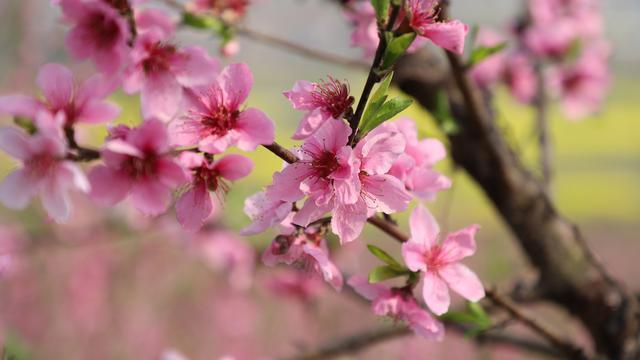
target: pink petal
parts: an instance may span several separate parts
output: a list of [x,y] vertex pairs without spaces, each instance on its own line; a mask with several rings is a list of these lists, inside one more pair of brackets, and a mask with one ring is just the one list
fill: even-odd
[[351,129],[344,121],[340,120],[331,119],[331,121],[327,121],[314,133],[312,137],[307,140],[303,146],[303,150],[309,151],[315,153],[326,151],[334,153],[338,153],[343,146],[347,145],[348,139],[351,133]]
[[154,117],[164,121],[170,121],[175,115],[180,106],[182,95],[182,88],[171,73],[167,72],[158,72],[147,76],[142,87],[141,100],[142,113],[144,118],[150,118]]
[[91,190],[91,186],[89,181],[87,177],[80,167],[77,164],[70,161],[64,161],[59,163],[58,168],[64,178],[63,179],[65,185],[71,185],[78,190],[88,194]]
[[113,205],[125,198],[131,188],[131,180],[124,174],[114,169],[100,165],[93,168],[88,175],[91,186],[91,197],[96,201],[105,205]]
[[413,242],[406,242],[402,244],[401,251],[404,261],[407,266],[410,270],[414,272],[421,271],[427,271],[427,265],[425,259],[425,249],[422,244],[420,244]]
[[437,341],[441,341],[444,339],[445,329],[443,324],[435,319],[426,311],[421,309],[410,312],[406,317],[410,327],[414,332],[428,340]]
[[203,225],[206,219],[211,215],[213,208],[211,196],[207,190],[204,183],[202,182],[196,184],[179,198],[175,206],[177,219],[184,229],[191,232],[194,232],[200,229]]
[[356,292],[368,300],[372,301],[379,297],[384,295],[390,293],[389,288],[384,285],[379,283],[375,284],[370,284],[367,278],[362,276],[356,275],[350,278],[346,283],[353,288]]
[[410,217],[409,224],[410,222],[411,237],[409,241],[415,243],[420,244],[428,248],[433,247],[436,243],[437,237],[440,231],[439,226],[429,211],[421,205],[420,205],[415,208]]
[[480,229],[479,225],[472,225],[453,233],[449,234],[443,242],[441,255],[442,257],[442,261],[449,262],[456,262],[475,253],[476,249],[475,234]]
[[449,287],[467,300],[475,302],[485,297],[484,287],[476,274],[463,264],[455,263],[442,267],[439,271],[440,276],[445,280]]
[[199,141],[198,147],[200,151],[212,154],[217,154],[222,153],[228,149],[235,141],[237,137],[235,133],[231,133],[231,132],[221,137],[214,135],[208,136],[203,139]]
[[74,80],[73,75],[70,70],[63,66],[58,64],[48,64],[41,67],[37,77],[37,82],[49,104],[54,107],[61,108],[67,105],[72,101],[74,93]]
[[245,177],[249,175],[253,169],[254,165],[251,159],[240,155],[234,154],[230,154],[222,158],[215,163],[214,168],[222,177],[232,181],[238,180]]
[[439,161],[443,160],[446,156],[446,149],[443,143],[436,139],[424,139],[419,142],[415,147],[418,153],[414,153],[410,154],[415,158],[417,164],[423,164],[429,166],[433,166]]
[[32,152],[28,138],[25,133],[15,128],[3,127],[5,128],[0,128],[0,149],[13,157],[22,160],[28,160],[32,154]]
[[265,192],[258,192],[245,200],[244,207],[244,211],[253,221],[251,225],[242,229],[241,233],[244,235],[253,235],[264,231],[268,228],[282,221],[291,212],[292,206],[290,203],[279,201],[268,197]]
[[57,222],[65,222],[69,218],[71,206],[65,187],[66,185],[63,181],[64,179],[56,175],[51,175],[51,177],[45,180],[40,196],[41,196],[42,203],[49,216]]
[[429,271],[424,273],[423,286],[423,295],[425,302],[431,311],[437,315],[441,315],[447,312],[450,304],[450,298],[447,283],[434,272]]
[[371,175],[378,174],[383,174],[387,173],[399,155],[404,152],[406,143],[403,135],[399,132],[383,131],[376,131],[374,130],[358,143],[356,148],[356,152],[362,160],[361,169]]
[[106,102],[98,101],[91,101],[83,106],[79,115],[78,113],[77,121],[84,123],[96,124],[106,122],[113,120],[119,116],[121,112],[121,108],[114,104]]
[[260,110],[253,108],[248,108],[240,113],[237,121],[237,125],[236,129],[239,134],[237,145],[241,150],[248,151],[254,151],[258,145],[267,145],[272,143],[275,139],[275,131],[273,122]]
[[431,200],[436,192],[438,192],[450,188],[452,184],[451,180],[445,176],[434,170],[423,168],[414,168],[405,183],[408,189],[412,191],[417,196],[423,199],[427,199]]
[[198,144],[202,138],[204,132],[200,130],[203,128],[199,122],[184,118],[177,118],[168,123],[168,132],[170,136],[170,144],[174,146],[194,146]]
[[181,165],[183,167],[187,169],[195,169],[203,166],[205,162],[205,158],[200,154],[189,151],[182,151],[178,157],[178,161]]
[[226,66],[220,74],[217,80],[224,96],[224,104],[227,109],[238,109],[241,104],[246,100],[253,84],[253,76],[248,66],[243,63],[237,63]]
[[141,212],[146,215],[155,216],[165,212],[171,199],[171,193],[169,188],[156,179],[143,179],[134,183],[132,187],[131,194],[133,205]]
[[340,205],[335,207],[331,223],[332,228],[332,232],[339,236],[341,244],[353,241],[360,235],[367,219],[367,208],[363,201],[359,201],[358,203],[350,205]]
[[441,47],[457,54],[462,55],[464,51],[465,37],[468,31],[468,26],[465,24],[457,20],[452,20],[445,22],[437,22],[429,24],[420,29],[420,35],[421,35],[431,40],[432,42]]
[[105,143],[104,148],[110,152],[118,154],[131,156],[139,158],[145,157],[142,151],[133,145],[123,140],[115,139],[116,140],[111,140]]
[[217,61],[207,55],[206,51],[204,49],[194,46],[184,48],[181,52],[182,58],[177,64],[173,64],[175,68],[174,72],[177,80],[182,86],[187,87],[209,84],[215,79],[219,71],[219,65]]
[[300,184],[307,178],[310,176],[311,169],[309,167],[306,163],[296,162],[285,167],[282,171],[274,173],[272,185],[267,188],[267,193],[269,197],[284,201],[293,202],[301,199],[304,195],[300,188]]
[[84,104],[92,101],[103,100],[111,93],[116,90],[120,83],[120,76],[112,76],[108,77],[103,74],[95,74],[86,80],[77,90],[75,96],[75,100],[77,104]]
[[405,210],[412,198],[410,194],[406,190],[404,184],[396,178],[390,175],[374,175],[370,176],[361,176],[363,192],[366,192],[368,196],[364,196],[364,200],[369,208],[374,209],[379,212],[392,213]]
[[316,262],[318,270],[322,273],[324,280],[330,284],[336,291],[340,291],[343,285],[343,277],[336,265],[330,260],[327,252],[320,247],[306,243],[303,247],[304,252],[314,258]]
[[11,209],[24,209],[31,199],[38,191],[40,187],[41,179],[30,174],[28,170],[23,168],[15,171],[5,177],[0,184],[0,201],[5,206]]
[[283,94],[292,104],[294,109],[301,110],[314,110],[317,106],[312,95],[315,88],[314,84],[308,81],[300,80],[296,82],[291,90],[283,92]]
[[314,109],[303,116],[299,124],[297,129],[291,139],[298,140],[303,140],[312,135],[318,130],[323,123],[332,119],[331,117],[327,117],[324,112],[320,109]]
[[14,116],[23,117],[31,119],[35,118],[38,112],[43,109],[43,105],[37,100],[32,97],[24,95],[17,94],[0,97],[0,112],[9,114]]
[[169,150],[169,141],[167,129],[164,123],[156,119],[147,119],[140,126],[132,131],[128,139],[129,142],[139,149],[143,149],[146,151],[153,151],[158,154],[163,154]]
[[336,198],[336,201],[342,204],[353,204],[357,202],[360,197],[361,186],[359,179],[356,177],[355,179],[339,180],[334,180],[333,184]]
[[306,226],[312,222],[319,219],[331,209],[331,205],[318,206],[314,200],[310,198],[305,201],[305,202],[302,208],[297,212],[295,214],[293,218],[292,223],[302,226]]
[[169,187],[175,187],[184,183],[188,180],[188,176],[185,170],[178,164],[169,157],[163,157],[165,158],[158,159],[156,165],[157,173],[157,177],[160,182]]

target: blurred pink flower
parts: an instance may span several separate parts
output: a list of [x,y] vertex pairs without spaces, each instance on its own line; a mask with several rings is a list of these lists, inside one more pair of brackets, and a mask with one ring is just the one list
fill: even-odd
[[170,202],[172,189],[187,181],[187,176],[185,172],[169,155],[170,150],[167,131],[163,123],[158,120],[152,119],[146,121],[137,128],[132,129],[122,126],[115,128],[105,144],[102,153],[105,165],[98,165],[91,170],[89,177],[93,188],[91,195],[96,201],[110,205],[116,204],[131,194],[134,206],[145,215],[158,215],[166,210]]
[[466,35],[469,29],[467,25],[457,20],[451,20],[442,22],[437,19],[439,12],[437,8],[439,5],[439,0],[407,0],[405,6],[410,25],[419,35],[428,39],[438,46],[455,53],[462,54],[464,50],[465,40]]
[[451,187],[451,180],[433,169],[436,163],[445,158],[446,154],[446,150],[443,144],[437,139],[428,139],[418,140],[418,135],[415,122],[411,119],[407,118],[402,118],[394,122],[381,125],[392,130],[394,128],[404,136],[406,143],[406,147],[404,153],[400,154],[391,167],[389,174],[394,176],[404,182],[406,189],[421,199],[433,199],[437,192]]
[[251,220],[251,224],[241,230],[241,235],[252,235],[260,233],[277,224],[284,220],[292,212],[292,203],[281,200],[268,196],[265,191],[261,191],[247,198],[244,204],[244,211]]
[[120,108],[116,105],[105,101],[106,97],[114,90],[117,84],[112,81],[108,81],[105,76],[98,74],[93,76],[80,85],[76,84],[74,77],[70,70],[64,66],[57,64],[48,64],[41,67],[37,77],[37,82],[43,93],[45,99],[41,100],[25,95],[17,94],[0,97],[0,112],[5,112],[15,116],[35,120],[40,112],[48,112],[51,119],[61,116],[63,124],[70,125],[77,123],[101,123],[113,120],[120,114]]
[[[489,88],[499,82],[503,77],[507,57],[506,50],[503,50],[484,59],[478,63],[474,64],[470,72],[471,77],[475,80],[478,85],[485,88]],[[475,46],[480,46],[489,47],[496,46],[502,43],[506,40],[504,36],[490,29],[481,26],[477,34]]]
[[539,86],[535,71],[533,64],[527,55],[522,53],[513,53],[508,56],[503,74],[503,80],[513,97],[520,102],[525,103],[531,103],[535,98]]
[[148,24],[149,28],[141,32],[137,37],[130,55],[129,65],[125,68],[123,87],[126,93],[141,92],[141,103],[144,118],[154,117],[167,122],[175,117],[182,104],[184,90],[191,87],[206,85],[214,79],[219,70],[218,62],[208,56],[204,49],[194,46],[180,48],[170,42],[173,30],[167,26],[168,22],[162,21],[160,14],[147,18],[156,20],[158,25]]
[[412,213],[410,219],[411,239],[402,245],[402,256],[408,268],[412,271],[420,271],[424,274],[423,285],[423,297],[429,309],[437,315],[442,315],[448,311],[450,300],[448,287],[470,301],[478,301],[484,297],[484,287],[476,275],[467,267],[459,261],[475,253],[476,247],[474,236],[478,229],[479,225],[473,225],[454,233],[449,234],[442,243],[438,243],[439,227],[435,220],[428,210],[422,206],[418,206]]
[[372,302],[372,309],[374,313],[379,316],[389,316],[400,321],[406,322],[415,333],[429,340],[441,341],[444,337],[444,325],[435,319],[425,310],[417,304],[410,290],[399,288],[390,288],[381,284],[370,284],[364,277],[358,276],[354,276],[349,279],[348,283],[356,292]]
[[267,288],[272,291],[275,295],[294,298],[302,302],[307,303],[316,298],[321,290],[321,282],[315,277],[310,277],[307,273],[294,269],[286,271],[278,272],[270,275],[266,284]]
[[329,80],[313,83],[303,80],[297,81],[294,85],[292,89],[283,93],[286,98],[290,101],[294,109],[308,111],[303,117],[297,129],[292,138],[296,140],[303,140],[315,133],[324,123],[330,120],[340,121],[351,109],[354,99],[349,93],[349,85],[329,76]]
[[263,112],[255,108],[239,109],[247,98],[253,83],[253,77],[247,65],[243,63],[236,63],[226,67],[212,84],[207,87],[186,91],[185,95],[188,111],[187,115],[171,122],[172,143],[182,146],[192,146],[197,145],[200,150],[209,153],[215,154],[223,152],[230,146],[235,145],[239,148],[246,151],[254,151],[259,144],[270,144],[274,141],[275,135],[274,124]]
[[21,209],[25,207],[33,196],[39,193],[43,206],[51,218],[58,222],[66,221],[70,215],[71,207],[68,195],[69,189],[76,189],[87,193],[90,189],[90,185],[81,169],[71,161],[65,160],[66,148],[64,141],[53,134],[45,133],[39,133],[30,137],[21,131],[13,128],[1,128],[0,133],[0,148],[8,154],[22,162],[22,167],[9,174],[0,185],[0,201],[6,206],[13,209]]
[[300,265],[305,269],[313,270],[317,273],[322,275],[325,281],[329,283],[335,290],[340,291],[343,284],[343,277],[336,265],[330,259],[326,241],[323,234],[312,229],[300,234],[296,234],[294,230],[292,229],[276,237],[263,253],[262,258],[263,263],[268,266],[274,266],[279,263],[283,263],[290,265],[295,263]]
[[91,58],[100,71],[109,74],[113,74],[119,71],[126,58],[127,52],[129,51],[127,42],[131,36],[125,18],[119,14],[118,10],[110,5],[106,1],[60,0],[59,2],[64,16],[67,21],[73,24],[73,28],[67,33],[66,44],[72,56],[80,60]]
[[[183,167],[190,170],[191,179],[188,187],[176,202],[176,215],[179,222],[187,231],[196,231],[200,229],[206,220],[212,213],[216,215],[223,202],[224,194],[229,190],[225,180],[234,181],[248,176],[254,166],[251,160],[240,155],[232,154],[225,156],[214,162],[201,155],[189,151],[185,151],[180,154],[179,161]],[[215,200],[211,199],[210,191],[215,193],[218,204],[214,205]]]

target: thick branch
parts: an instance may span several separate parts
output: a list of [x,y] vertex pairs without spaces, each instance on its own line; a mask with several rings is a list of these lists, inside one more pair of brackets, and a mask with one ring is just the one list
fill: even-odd
[[590,332],[599,352],[614,358],[634,357],[638,348],[637,302],[620,286],[610,280],[583,248],[572,224],[558,213],[539,181],[528,171],[510,148],[495,124],[487,101],[465,74],[465,66],[458,56],[447,53],[449,68],[433,53],[425,50],[406,57],[397,65],[394,80],[401,89],[418,100],[427,110],[436,111],[439,91],[445,91],[448,96],[452,113],[459,125],[459,132],[449,135],[452,156],[454,161],[468,172],[483,190],[514,233],[530,261],[539,271],[540,286],[546,298],[555,302],[574,314],[583,322]]

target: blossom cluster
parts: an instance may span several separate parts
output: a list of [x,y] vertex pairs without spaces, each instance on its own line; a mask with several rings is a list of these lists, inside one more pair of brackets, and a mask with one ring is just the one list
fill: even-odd
[[[103,0],[56,0],[70,29],[65,42],[75,60],[92,60],[98,73],[80,83],[68,68],[57,63],[42,66],[36,80],[44,95],[40,98],[19,94],[0,96],[0,113],[12,115],[20,126],[0,128],[0,148],[19,161],[20,166],[0,183],[0,200],[7,208],[22,209],[38,194],[47,213],[56,222],[68,221],[71,211],[70,190],[82,191],[98,204],[113,206],[128,198],[135,209],[147,216],[159,216],[174,207],[178,223],[188,232],[199,232],[208,220],[221,212],[230,183],[248,176],[255,165],[244,155],[225,154],[232,146],[248,153],[260,146],[275,147],[275,124],[261,109],[245,106],[254,81],[248,65],[238,62],[223,67],[201,47],[179,45],[175,39],[177,24],[163,10],[140,8],[138,2]],[[423,279],[422,299],[436,316],[449,311],[449,287],[470,301],[479,301],[485,292],[476,275],[459,261],[475,252],[475,225],[438,240],[438,225],[422,203],[434,199],[437,193],[451,187],[451,180],[433,168],[447,155],[444,144],[435,139],[420,139],[414,120],[405,117],[385,123],[385,118],[370,130],[353,125],[355,99],[346,83],[330,76],[328,80],[313,82],[301,80],[283,93],[294,109],[305,112],[292,139],[300,141],[281,170],[273,174],[271,185],[246,200],[245,211],[252,221],[242,232],[253,236],[274,227],[279,233],[261,256],[265,265],[288,264],[318,275],[338,291],[344,286],[343,274],[332,260],[326,235],[331,231],[343,246],[359,238],[367,221],[407,210],[413,200],[419,203],[410,217],[411,238],[401,246],[404,263],[399,272],[408,278],[405,286],[397,288],[363,282],[358,276],[348,282],[358,292],[373,301],[374,313],[406,321],[417,333],[430,339],[442,339],[444,326],[419,304],[412,292],[419,278]],[[398,33],[414,33],[451,52],[462,53],[468,27],[457,20],[440,20],[437,0],[405,0],[394,25]],[[215,268],[238,262],[231,280],[239,287],[247,286],[253,266],[251,252],[226,236],[218,236],[223,239],[197,248]],[[142,122],[133,127],[115,123],[121,109],[105,99],[119,88],[129,95],[139,94]],[[193,11],[221,17],[243,17],[249,1],[196,2],[190,5]],[[108,134],[99,150],[79,145],[76,130],[79,124],[108,124]],[[303,295],[311,291],[292,280],[281,286]],[[79,163],[97,162],[86,168]]]
[[[487,28],[481,28],[476,40],[478,46],[492,47],[507,41],[508,45],[507,50],[496,53],[473,67],[471,74],[480,86],[490,88],[499,83],[504,84],[516,100],[525,103],[532,103],[539,100],[540,87],[560,101],[563,111],[569,119],[581,119],[598,111],[605,97],[610,76],[608,66],[610,50],[605,38],[600,4],[599,0],[528,0],[526,15],[511,24],[508,32],[510,36],[506,37]],[[539,77],[536,72],[543,72]]]

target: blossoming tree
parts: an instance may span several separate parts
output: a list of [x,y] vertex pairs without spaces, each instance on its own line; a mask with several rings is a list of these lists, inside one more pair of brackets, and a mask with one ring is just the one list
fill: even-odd
[[[192,1],[60,0],[51,2],[59,7],[68,32],[64,41],[73,60],[93,62],[96,74],[80,82],[64,64],[43,64],[35,79],[43,94],[39,97],[17,94],[0,96],[0,112],[15,118],[15,125],[0,128],[0,148],[20,164],[0,185],[0,203],[11,209],[23,209],[37,195],[50,219],[64,224],[73,208],[68,192],[80,191],[97,204],[112,206],[124,201],[149,218],[173,210],[184,231],[209,236],[207,225],[224,211],[225,193],[260,164],[232,151],[251,152],[262,146],[284,162],[263,190],[247,198],[243,206],[250,222],[241,232],[244,236],[276,231],[271,243],[263,243],[262,264],[271,267],[281,264],[298,269],[276,287],[304,299],[313,296],[313,282],[322,279],[338,292],[350,292],[370,303],[374,315],[391,317],[400,325],[358,335],[298,358],[321,358],[358,350],[380,340],[412,332],[428,341],[442,341],[446,329],[568,358],[608,357],[614,359],[638,357],[638,302],[598,261],[585,244],[578,229],[557,213],[551,197],[552,165],[546,113],[549,100],[558,100],[569,117],[576,120],[598,110],[606,91],[608,46],[604,39],[598,0],[527,0],[524,13],[503,32],[470,26],[449,16],[448,0],[336,0],[353,27],[351,44],[363,49],[364,60],[350,60],[253,32],[243,25],[244,14],[251,9],[251,0]],[[584,324],[595,346],[585,349],[541,320],[527,315],[510,295],[487,286],[463,261],[476,252],[477,224],[444,235],[429,208],[432,200],[452,186],[452,180],[434,168],[447,154],[478,183],[508,225],[539,272],[538,283],[530,288],[531,295],[565,308]],[[315,82],[300,80],[281,93],[301,115],[296,131],[289,136],[299,144],[290,150],[274,142],[278,123],[247,101],[254,82],[251,68],[239,61],[224,67],[201,47],[178,44],[173,37],[182,27],[210,31],[219,35],[221,56],[242,56],[234,36],[243,34],[306,55],[365,69],[366,82],[359,92],[332,75]],[[534,175],[512,151],[494,122],[493,93],[502,84],[516,100],[530,105],[536,110],[541,176]],[[380,263],[366,274],[344,274],[332,259],[333,251],[360,239],[366,224],[383,231],[402,253],[397,259],[373,244],[367,249]],[[230,280],[236,287],[249,287],[254,266],[251,247],[233,235],[225,234],[214,245],[197,247],[196,252],[231,272]],[[132,127],[113,124],[121,109],[104,99],[118,89],[140,98],[140,123]],[[480,304],[491,304],[536,333],[540,343],[495,332],[496,320]],[[400,114],[410,106],[421,106],[432,113],[449,141],[418,137],[416,121]],[[83,145],[75,132],[78,124],[106,124],[109,131],[100,149]],[[469,302],[465,309],[451,309],[451,291]],[[392,83],[411,97],[390,97]],[[399,224],[392,214],[407,212],[409,225]],[[164,359],[182,359],[182,354],[170,350]],[[328,235],[336,235],[338,246],[329,246]],[[180,22],[170,15],[180,13]]]

